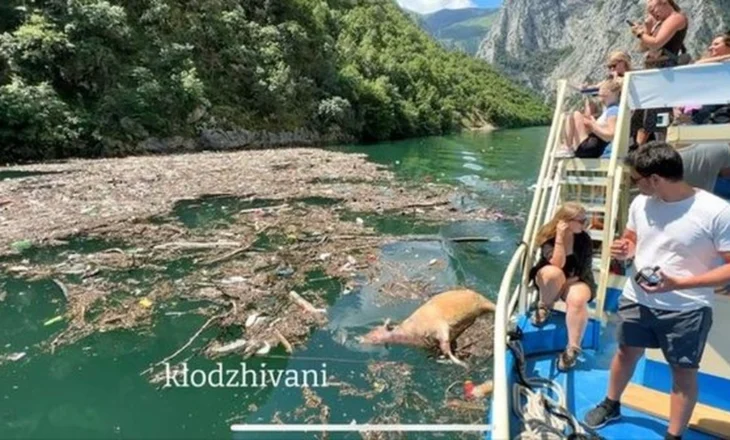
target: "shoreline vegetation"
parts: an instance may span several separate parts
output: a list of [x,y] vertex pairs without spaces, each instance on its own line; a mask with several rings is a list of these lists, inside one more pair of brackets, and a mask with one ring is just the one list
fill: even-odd
[[238,142],[228,142],[223,149],[382,141],[443,134],[489,125],[504,128],[547,124],[550,111],[533,95],[482,61],[448,51],[430,38],[390,0],[293,0],[285,2],[217,0],[191,5],[186,2],[154,0],[109,2],[102,0],[53,1],[32,5],[19,0],[10,0],[0,5],[0,162],[17,163],[75,157],[112,157],[152,153],[222,148],[204,143],[207,133],[246,133]]

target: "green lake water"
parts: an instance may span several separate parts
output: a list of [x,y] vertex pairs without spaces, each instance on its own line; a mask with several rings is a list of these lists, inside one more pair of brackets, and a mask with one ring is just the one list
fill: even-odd
[[[61,331],[63,322],[46,326],[42,323],[63,311],[63,293],[50,279],[31,282],[0,274],[0,354],[27,352],[25,358],[0,365],[0,438],[88,438],[313,439],[315,434],[232,434],[231,423],[268,423],[277,411],[286,423],[306,423],[306,418],[320,413],[317,407],[297,416],[291,413],[303,403],[301,389],[281,387],[253,388],[156,388],[139,373],[183,345],[207,318],[168,314],[182,309],[179,303],[156,305],[153,327],[145,332],[122,331],[92,335],[73,346],[60,348],[54,355],[40,351],[36,345]],[[389,166],[399,178],[415,184],[438,182],[453,185],[455,201],[462,210],[493,206],[512,216],[526,215],[531,199],[530,185],[535,181],[548,129],[532,128],[336,148],[340,151],[366,153],[370,161]],[[311,274],[307,289],[324,289],[330,302],[327,327],[314,332],[306,346],[288,357],[279,349],[271,351],[271,357],[245,360],[250,370],[265,362],[266,367],[322,371],[324,362],[329,381],[344,381],[366,389],[369,383],[365,379],[368,363],[376,361],[402,361],[414,367],[407,387],[439,408],[448,384],[467,378],[458,366],[438,363],[419,350],[402,347],[363,348],[353,340],[386,317],[401,320],[418,306],[410,301],[378,308],[374,301],[376,285],[343,296],[338,280],[317,280],[322,274]],[[363,216],[364,221],[384,234],[440,234],[445,237],[480,235],[492,238],[485,243],[401,242],[382,248],[381,258],[407,266],[409,275],[428,280],[432,292],[455,285],[467,285],[494,299],[504,270],[521,234],[522,223],[509,220],[478,221],[428,225],[411,217]],[[179,203],[171,213],[150,220],[161,221],[170,216],[179,218],[187,227],[217,227],[238,210],[252,207],[243,201],[220,197]],[[377,414],[375,404],[393,397],[388,390],[374,399],[341,395],[336,387],[314,389],[331,411],[328,423],[364,423]],[[27,251],[23,257],[33,261],[53,262],[69,253],[94,252],[123,244],[80,240],[61,247]],[[395,407],[402,423],[433,423],[433,413]],[[164,276],[174,280],[195,269],[190,260],[183,258],[170,263]],[[190,353],[220,332],[211,327],[188,349]],[[213,369],[214,362],[193,356],[188,368]],[[230,355],[222,360],[225,368],[240,368],[240,359]],[[448,263],[436,271],[427,264],[434,258]],[[144,290],[145,272],[118,275],[138,278]],[[432,437],[417,433],[407,438],[452,438],[450,433]],[[337,200],[311,199],[301,202],[330,205]],[[361,438],[359,434],[332,434],[328,438]],[[471,379],[480,382],[489,378],[489,370]],[[392,275],[384,272],[379,278],[384,282]],[[2,174],[2,178],[23,178],[19,176]]]

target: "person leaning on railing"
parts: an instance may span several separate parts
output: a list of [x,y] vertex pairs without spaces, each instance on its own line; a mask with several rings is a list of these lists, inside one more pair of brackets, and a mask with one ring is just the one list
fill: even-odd
[[[718,105],[695,106],[687,106],[674,109],[675,121],[679,122],[675,125],[691,123],[700,125],[709,124],[725,124],[730,123],[730,105],[726,104],[716,104]],[[706,54],[694,64],[702,64],[720,62],[730,62],[730,33],[726,33],[715,37],[710,45]]]
[[709,47],[706,55],[696,62],[696,64],[712,63],[717,62],[726,62],[730,61],[730,30],[728,32],[715,37]]
[[596,285],[592,270],[592,240],[585,230],[588,224],[585,208],[578,203],[568,202],[559,207],[554,217],[539,229],[536,239],[541,251],[541,258],[530,271],[529,278],[538,289],[539,301],[531,322],[537,327],[543,326],[549,319],[553,305],[559,298],[567,304],[566,320],[568,331],[568,345],[558,358],[558,368],[565,372],[574,366],[581,351],[581,343],[588,318],[587,304],[596,297]]
[[672,440],[681,439],[698,398],[697,374],[713,319],[714,287],[730,284],[730,204],[709,192],[694,188],[684,181],[682,157],[672,146],[662,142],[650,142],[629,153],[625,161],[632,181],[641,193],[632,202],[623,236],[611,244],[612,257],[622,261],[633,259],[637,275],[628,279],[619,302],[618,315],[618,350],[612,361],[607,397],[584,417],[588,426],[597,428],[621,417],[620,398],[632,377],[636,365],[646,348],[661,349],[672,373],[670,420],[664,439]]

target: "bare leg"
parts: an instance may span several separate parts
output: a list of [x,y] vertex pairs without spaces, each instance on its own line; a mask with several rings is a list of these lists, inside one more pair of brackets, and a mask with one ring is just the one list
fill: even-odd
[[572,143],[574,135],[573,118],[569,113],[564,116],[564,125],[562,143],[565,147],[572,147]]
[[588,137],[590,133],[587,129],[584,123],[585,118],[583,114],[579,112],[574,112],[574,123],[576,135],[575,136],[575,148]]
[[588,285],[582,282],[577,282],[568,286],[566,297],[567,310],[566,315],[566,322],[568,330],[568,347],[575,347],[580,348],[585,329],[588,319],[588,309],[587,305],[590,299],[591,295],[590,289]]
[[673,383],[671,395],[670,418],[668,429],[668,433],[677,436],[681,436],[687,425],[690,419],[698,397],[697,371],[696,369],[672,367],[672,371]]
[[555,266],[549,265],[540,269],[536,275],[535,280],[539,288],[540,297],[540,301],[544,303],[548,308],[551,308],[558,298],[560,293],[565,285],[566,281],[563,271]]
[[636,364],[644,352],[644,348],[640,347],[633,347],[620,345],[618,350],[612,361],[611,365],[609,385],[608,398],[615,401],[619,401],[622,394],[629,382],[634,372]]
[[565,126],[565,145],[573,150],[575,147],[575,137],[576,139],[575,126],[574,121],[576,112],[566,115]]

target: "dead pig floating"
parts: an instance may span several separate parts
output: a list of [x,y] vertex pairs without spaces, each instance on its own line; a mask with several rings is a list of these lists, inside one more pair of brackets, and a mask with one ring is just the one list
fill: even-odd
[[388,320],[385,324],[374,329],[359,339],[362,344],[396,344],[411,345],[429,348],[436,346],[453,362],[464,367],[468,367],[466,363],[455,357],[452,351],[451,344],[455,340],[481,316],[495,311],[495,305],[490,301],[477,292],[467,289],[460,289],[443,292],[433,297],[409,316],[406,320],[396,326],[392,326]]

